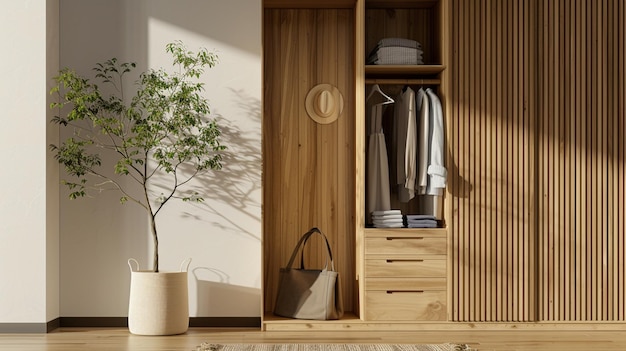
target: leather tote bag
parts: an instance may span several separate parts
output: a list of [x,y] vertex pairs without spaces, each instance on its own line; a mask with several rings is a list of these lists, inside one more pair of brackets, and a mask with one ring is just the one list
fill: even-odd
[[[339,319],[343,314],[343,306],[338,275],[334,268],[332,253],[328,239],[318,228],[313,228],[302,236],[294,249],[287,266],[280,269],[279,278],[278,292],[274,310],[274,314],[285,317],[301,319],[320,320]],[[305,269],[303,256],[305,247],[310,237],[315,234],[320,234],[324,241],[327,255],[324,269]],[[293,268],[294,261],[301,250],[300,268]]]

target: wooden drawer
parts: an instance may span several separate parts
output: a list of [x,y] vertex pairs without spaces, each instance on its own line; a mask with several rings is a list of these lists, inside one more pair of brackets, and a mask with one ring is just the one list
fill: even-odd
[[446,261],[445,256],[436,256],[436,258],[425,257],[421,258],[404,257],[398,258],[369,258],[365,260],[365,275],[367,278],[372,277],[446,277]]
[[369,254],[405,255],[409,254],[414,255],[424,254],[445,255],[447,252],[447,241],[445,237],[440,237],[426,236],[417,234],[407,235],[401,235],[390,233],[391,234],[380,236],[366,236],[365,241],[365,251],[366,259]]
[[446,290],[446,277],[442,277],[438,278],[365,278],[365,290],[374,290],[383,291],[387,293],[402,292],[442,291]]
[[366,302],[365,317],[366,320],[406,321],[443,321],[447,320],[446,296],[446,291],[403,292],[393,292],[366,290],[365,295],[365,304]]

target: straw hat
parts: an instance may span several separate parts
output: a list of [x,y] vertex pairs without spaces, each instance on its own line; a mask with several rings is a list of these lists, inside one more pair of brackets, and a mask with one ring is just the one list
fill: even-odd
[[344,103],[342,94],[336,87],[330,84],[320,84],[313,87],[307,94],[305,102],[305,108],[309,116],[318,123],[323,124],[329,124],[335,121],[343,111]]

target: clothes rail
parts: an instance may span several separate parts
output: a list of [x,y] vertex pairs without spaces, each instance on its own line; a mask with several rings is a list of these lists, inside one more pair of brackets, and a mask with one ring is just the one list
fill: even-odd
[[393,78],[375,79],[371,78],[369,79],[365,79],[365,84],[394,85],[402,84],[425,85],[441,85],[441,79],[401,79]]

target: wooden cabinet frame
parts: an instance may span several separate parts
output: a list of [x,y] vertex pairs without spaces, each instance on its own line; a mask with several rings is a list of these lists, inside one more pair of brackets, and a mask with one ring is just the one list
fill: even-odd
[[[624,188],[625,179],[624,108],[626,40],[626,8],[619,0],[544,1],[456,0],[359,0],[323,1],[267,0],[264,8],[331,8],[347,10],[353,16],[354,38],[350,63],[353,80],[350,95],[354,123],[352,168],[354,175],[351,222],[345,242],[354,244],[352,275],[343,277],[351,286],[352,312],[340,321],[309,321],[277,320],[267,313],[263,319],[264,328],[275,330],[361,330],[468,329],[480,328],[500,330],[511,328],[626,329],[622,322],[626,317]],[[445,200],[447,259],[448,322],[364,321],[365,234],[364,190],[365,150],[364,120],[365,86],[377,82],[438,85],[446,119],[447,167],[450,175]],[[417,70],[404,67],[365,67],[367,6],[385,9],[437,6],[438,61]],[[272,299],[269,260],[277,259],[267,246],[277,245],[264,225],[264,300]],[[565,192],[577,191],[590,202],[583,204]],[[591,190],[584,179],[608,179]],[[521,123],[519,136],[504,127]],[[264,223],[273,208],[264,200]],[[486,118],[500,118],[493,127],[487,128]],[[586,280],[584,290],[577,291],[575,282]],[[512,184],[506,177],[519,177],[521,183]],[[482,259],[490,252],[497,253],[488,262]],[[510,219],[514,217],[529,221],[522,225]],[[488,281],[499,282],[499,287],[486,287]],[[479,140],[489,131],[490,143]],[[488,160],[506,161],[506,168]],[[274,78],[265,74],[265,87]],[[610,219],[605,229],[600,223],[605,218]],[[610,262],[610,268],[603,268],[603,262]],[[586,118],[595,115],[597,123]],[[570,145],[566,140],[580,140]]]

